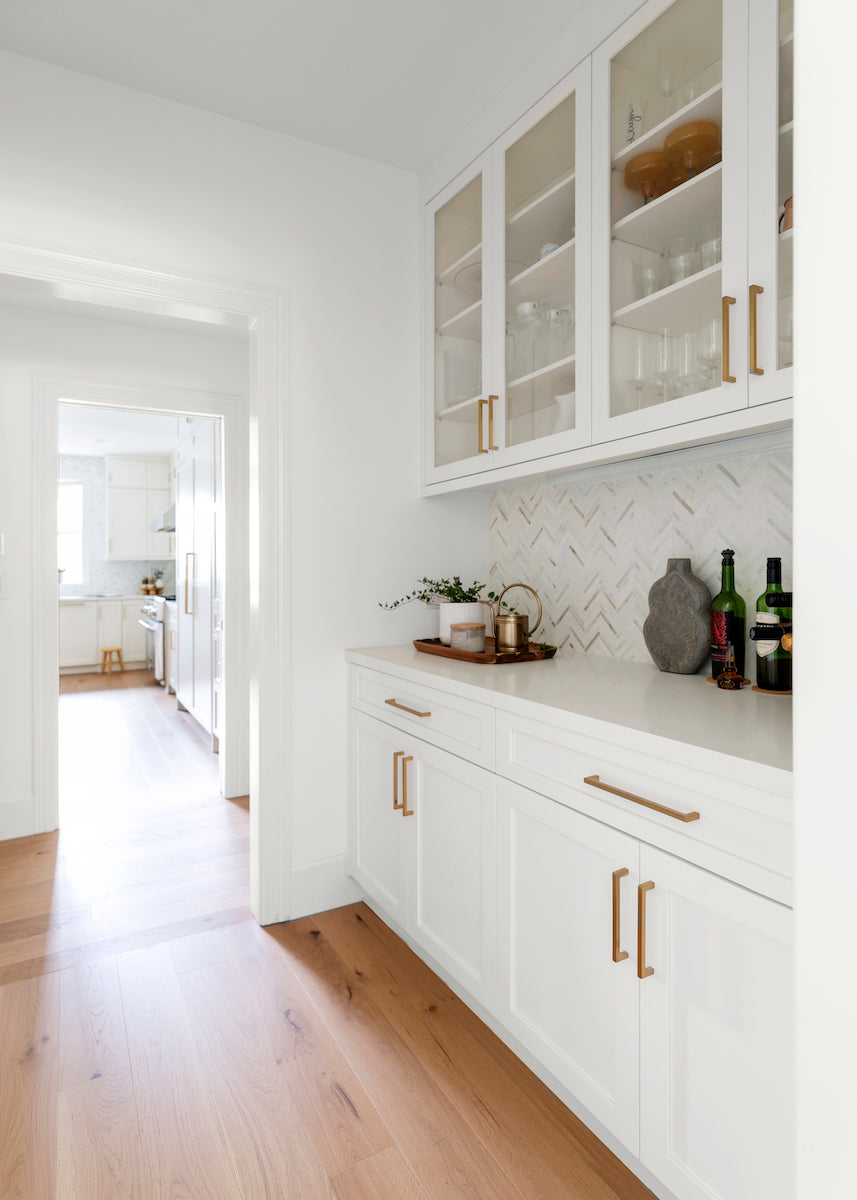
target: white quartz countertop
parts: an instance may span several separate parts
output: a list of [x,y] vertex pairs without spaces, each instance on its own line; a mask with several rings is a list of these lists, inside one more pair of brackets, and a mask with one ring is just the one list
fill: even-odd
[[348,661],[377,670],[390,669],[416,682],[423,681],[498,707],[533,715],[532,704],[612,724],[717,754],[785,771],[792,770],[792,697],[757,694],[749,685],[737,692],[724,691],[705,681],[704,673],[691,676],[662,673],[650,664],[578,653],[536,662],[494,665],[474,664],[419,652],[411,645],[349,650]]

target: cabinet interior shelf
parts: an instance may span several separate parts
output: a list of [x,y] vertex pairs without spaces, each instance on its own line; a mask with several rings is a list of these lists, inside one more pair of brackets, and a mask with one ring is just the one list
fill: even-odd
[[532,263],[536,258],[542,245],[546,243],[564,243],[574,236],[574,203],[575,173],[572,169],[561,176],[539,194],[517,209],[507,220],[507,245],[510,259]]
[[468,340],[478,341],[481,337],[482,317],[482,301],[478,300],[444,322],[437,329],[438,334],[444,336],[453,336]]
[[781,90],[793,89],[794,61],[794,33],[790,32],[781,39],[779,55],[780,86]]
[[615,311],[612,316],[613,324],[645,332],[662,333],[665,328],[690,329],[699,328],[707,319],[720,314],[721,286],[721,265],[717,264],[660,291]]
[[572,355],[540,368],[528,374],[511,381],[507,385],[507,390],[511,391],[532,382],[549,376],[571,366],[575,363],[576,355]]
[[437,283],[442,286],[451,286],[458,272],[465,268],[481,261],[482,251],[482,245],[480,241],[448,266],[442,269],[437,276]]
[[789,121],[781,126],[779,130],[778,147],[778,199],[780,206],[792,194],[793,184],[794,128],[794,121]]
[[705,223],[721,218],[721,205],[722,164],[718,163],[664,195],[636,209],[613,225],[612,234],[619,241],[661,253],[672,238],[698,232]]
[[538,300],[552,307],[570,306],[572,300],[575,260],[575,238],[572,239],[512,278],[507,285],[507,310],[511,317],[517,304],[530,300]]
[[628,161],[644,151],[661,150],[667,135],[674,129],[691,121],[709,120],[721,125],[722,121],[722,82],[717,84],[630,144],[624,147],[613,156],[612,164],[614,171],[623,171]]
[[476,396],[456,403],[436,413],[437,419],[447,421],[462,421],[474,424],[478,419],[478,406],[481,396]]

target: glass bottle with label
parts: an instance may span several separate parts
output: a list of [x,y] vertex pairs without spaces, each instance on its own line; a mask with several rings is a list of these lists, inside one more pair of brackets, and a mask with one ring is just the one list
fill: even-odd
[[722,576],[721,591],[711,603],[711,650],[712,678],[716,679],[726,669],[730,644],[734,649],[735,670],[743,676],[745,664],[745,629],[746,607],[744,601],[735,591],[734,550],[727,549],[722,552]]
[[[792,692],[792,655],[782,647],[779,638],[773,638],[769,641],[757,639],[755,643],[756,655],[756,686],[763,691]],[[767,582],[764,592],[759,596],[756,606],[756,625],[791,623],[792,617],[791,607],[769,604],[766,599],[770,593],[782,593],[781,558],[771,556],[767,561]]]

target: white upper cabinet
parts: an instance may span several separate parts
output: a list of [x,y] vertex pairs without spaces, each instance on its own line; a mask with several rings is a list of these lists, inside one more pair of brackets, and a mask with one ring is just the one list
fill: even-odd
[[617,454],[642,454],[783,425],[791,416],[792,372],[793,4],[788,0],[649,0],[427,207],[426,442],[424,485],[467,486],[528,473],[608,460]]
[[557,453],[589,443],[588,404],[577,406],[577,390],[588,392],[589,350],[589,307],[576,302],[590,291],[589,239],[590,83],[588,60],[428,206],[426,245],[432,323],[426,348],[427,444],[426,482],[439,482]]
[[153,532],[151,525],[170,505],[170,464],[167,458],[143,459],[108,457],[106,461],[107,491],[107,557],[111,559],[162,560],[173,556],[174,550],[169,532]]

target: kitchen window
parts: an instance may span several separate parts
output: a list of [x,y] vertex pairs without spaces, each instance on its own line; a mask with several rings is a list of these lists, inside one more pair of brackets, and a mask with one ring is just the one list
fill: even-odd
[[57,565],[63,571],[62,582],[69,584],[79,584],[84,582],[83,573],[83,483],[79,480],[60,480],[58,484],[57,515]]

